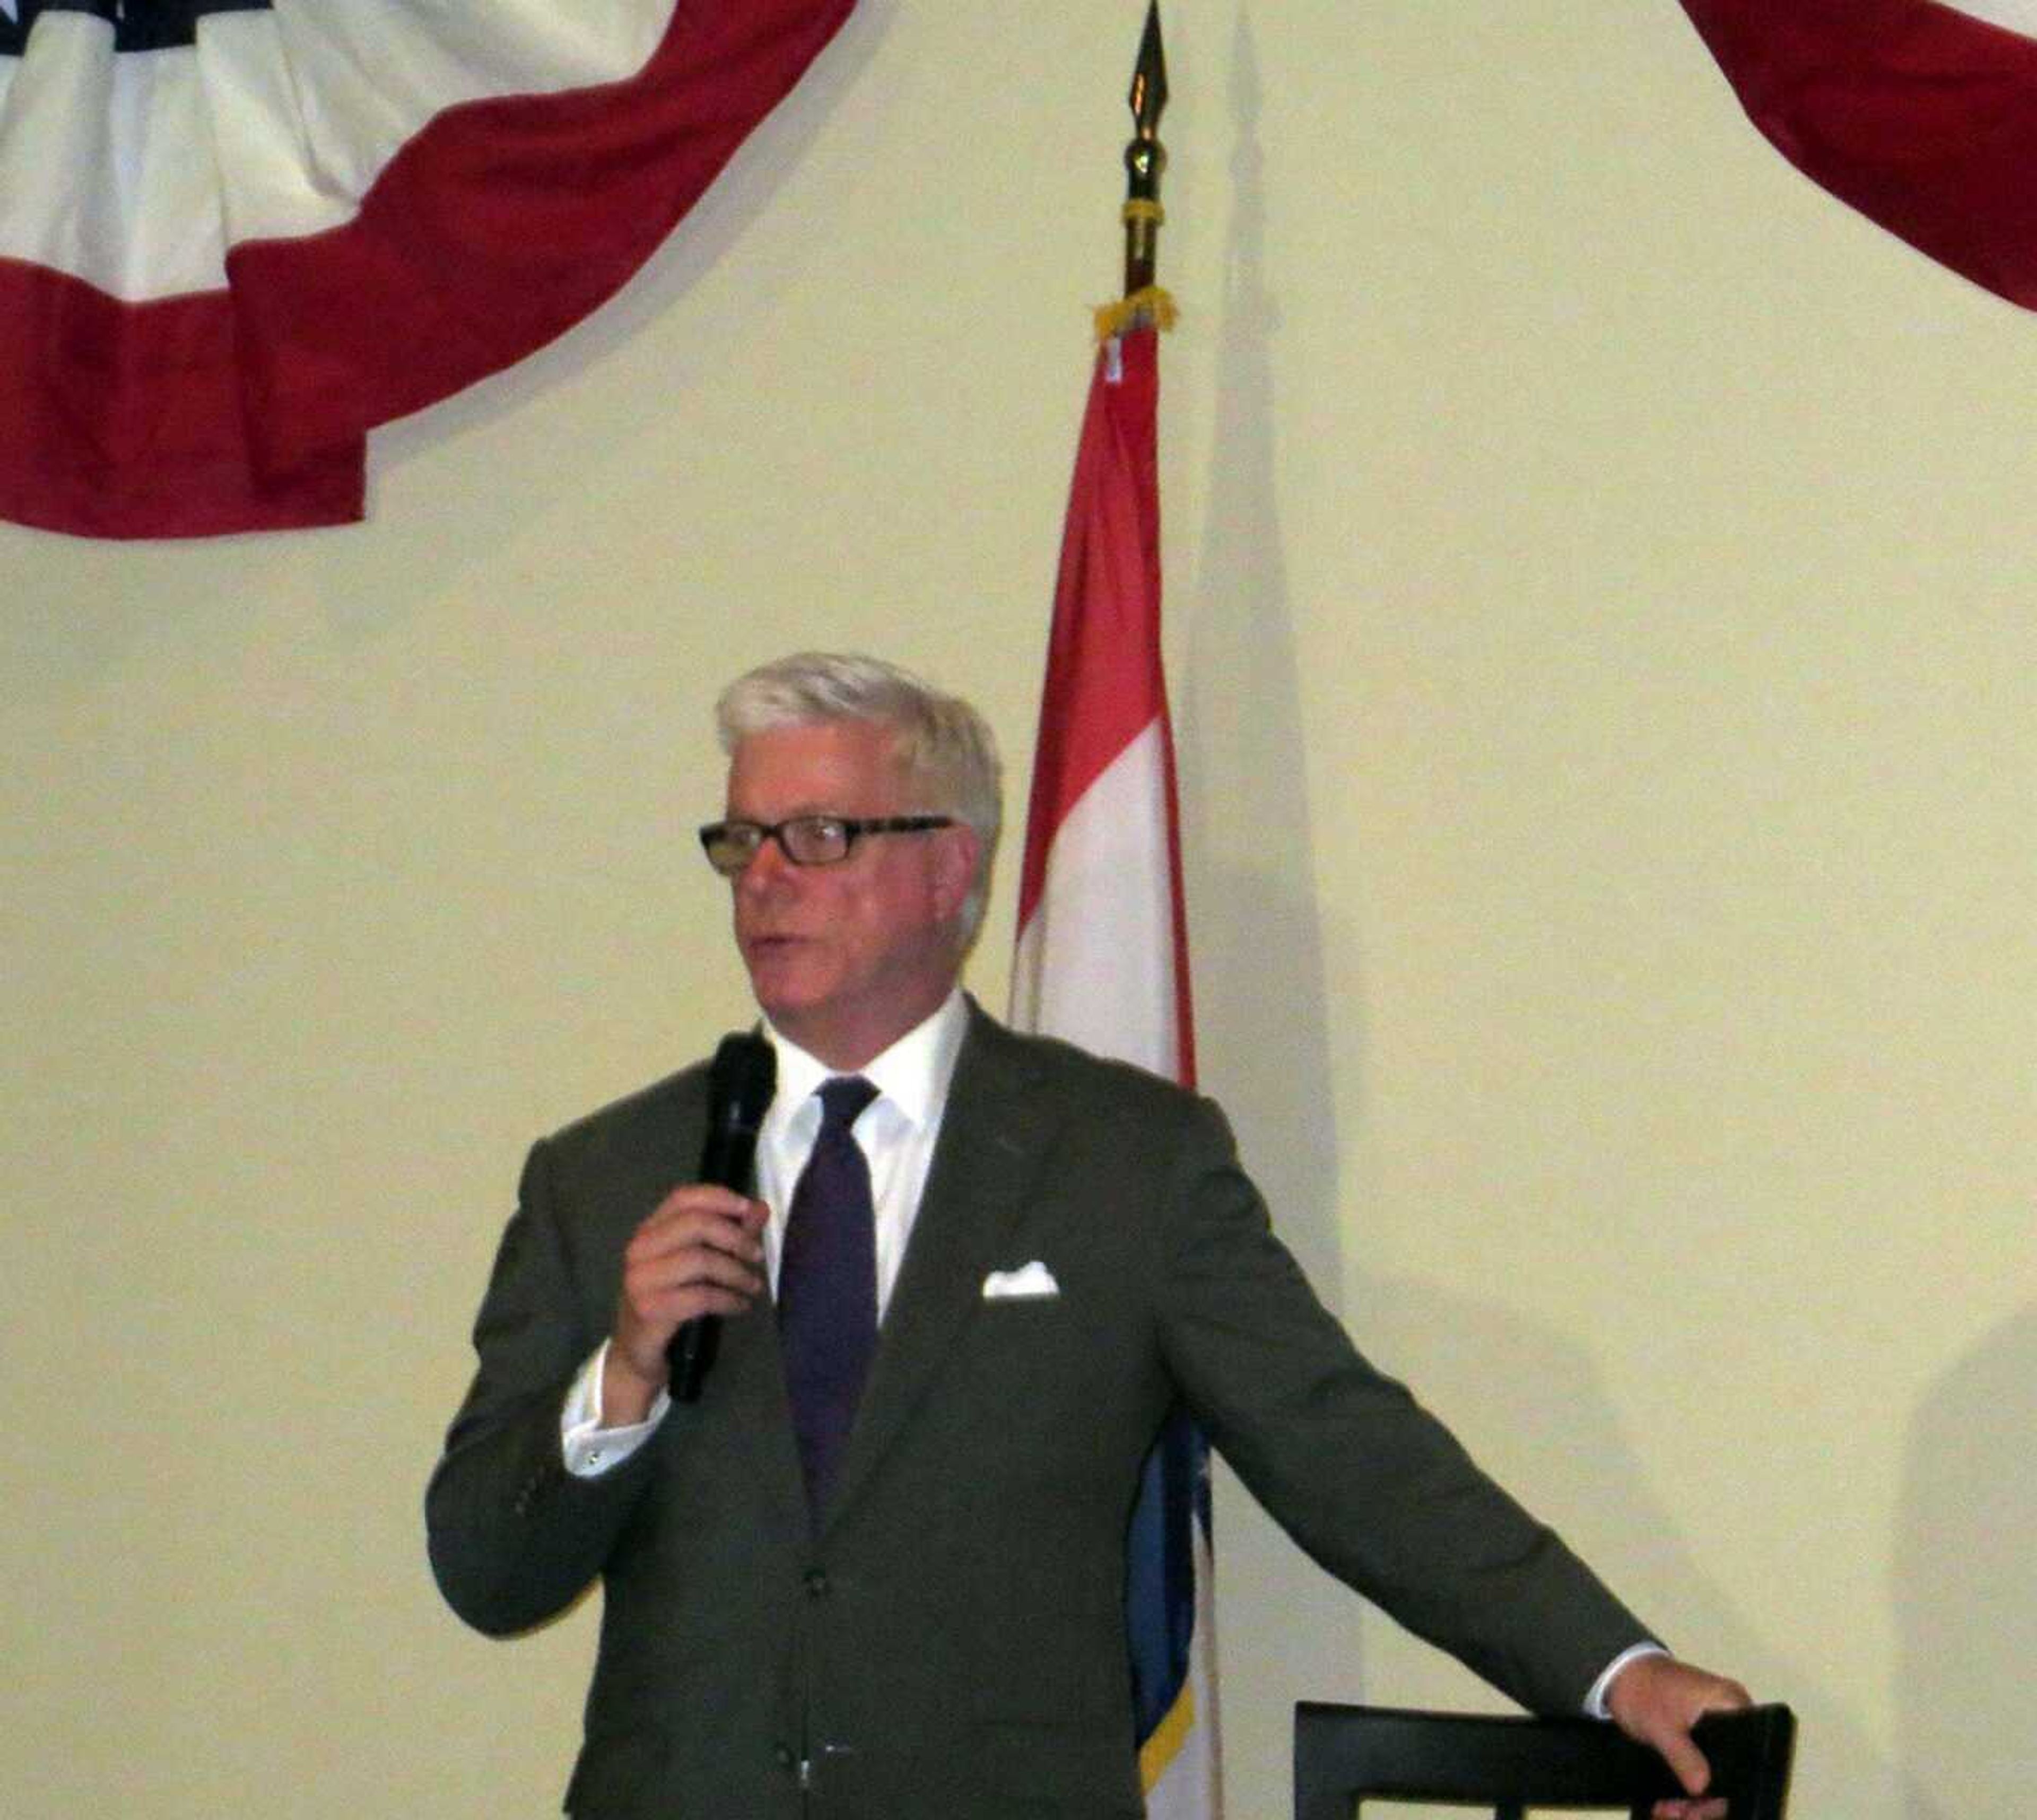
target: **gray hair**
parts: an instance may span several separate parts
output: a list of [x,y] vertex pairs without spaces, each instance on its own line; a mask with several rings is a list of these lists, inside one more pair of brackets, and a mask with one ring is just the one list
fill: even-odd
[[903,668],[867,655],[808,651],[796,654],[754,668],[729,685],[716,702],[716,719],[720,746],[731,756],[743,738],[776,728],[848,722],[875,722],[892,731],[896,758],[923,800],[916,809],[956,816],[975,831],[980,844],[977,873],[959,919],[960,946],[971,944],[982,919],[1001,822],[1000,765],[993,735],[981,713],[966,700],[942,692]]

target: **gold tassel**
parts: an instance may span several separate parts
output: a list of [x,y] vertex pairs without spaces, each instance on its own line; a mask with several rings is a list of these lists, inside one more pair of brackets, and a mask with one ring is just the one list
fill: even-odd
[[1173,329],[1179,315],[1171,295],[1161,286],[1147,286],[1119,300],[1097,308],[1094,312],[1095,335],[1099,342],[1128,331],[1143,320],[1150,320],[1162,333]]

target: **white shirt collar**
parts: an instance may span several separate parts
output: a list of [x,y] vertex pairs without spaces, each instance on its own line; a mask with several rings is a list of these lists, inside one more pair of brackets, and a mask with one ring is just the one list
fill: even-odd
[[[938,1120],[944,1105],[969,1021],[966,997],[958,985],[935,1011],[857,1070],[914,1127],[923,1130]],[[794,1116],[823,1082],[838,1074],[794,1043],[765,1020],[762,1028],[777,1054],[777,1088],[772,1112],[782,1120]]]

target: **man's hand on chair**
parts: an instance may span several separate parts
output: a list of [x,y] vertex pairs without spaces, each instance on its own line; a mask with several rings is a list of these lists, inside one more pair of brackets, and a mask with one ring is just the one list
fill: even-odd
[[1665,1656],[1646,1656],[1629,1663],[1615,1678],[1605,1696],[1608,1712],[1627,1735],[1653,1749],[1665,1759],[1687,1792],[1688,1799],[1669,1798],[1657,1803],[1654,1820],[1725,1820],[1728,1806],[1722,1799],[1706,1796],[1710,1769],[1691,1736],[1693,1724],[1707,1712],[1742,1709],[1752,1703],[1746,1690],[1736,1682]]

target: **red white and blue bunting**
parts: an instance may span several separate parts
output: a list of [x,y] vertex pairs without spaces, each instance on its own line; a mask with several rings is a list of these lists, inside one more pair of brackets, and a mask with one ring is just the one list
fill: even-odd
[[854,0],[0,0],[0,516],[62,531],[107,537],[185,536],[351,522],[362,515],[366,432],[508,366],[572,327],[636,271],[842,24]]

